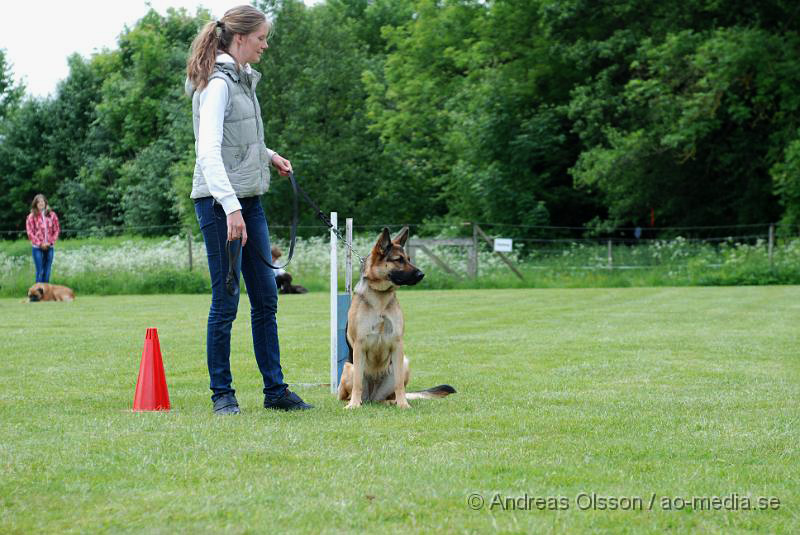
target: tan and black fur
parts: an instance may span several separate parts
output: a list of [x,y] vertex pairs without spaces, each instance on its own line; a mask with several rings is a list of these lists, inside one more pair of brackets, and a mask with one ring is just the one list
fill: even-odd
[[456,392],[450,385],[442,385],[420,392],[407,393],[405,389],[410,377],[409,362],[405,356],[403,346],[404,318],[396,297],[396,286],[416,285],[425,275],[412,264],[404,249],[408,236],[408,228],[404,227],[392,241],[388,228],[384,228],[366,261],[359,282],[356,286],[348,314],[347,341],[351,351],[351,362],[345,363],[338,391],[339,400],[349,400],[346,408],[356,408],[366,401],[374,401],[394,404],[401,408],[409,408],[408,400],[440,398]]
[[37,283],[30,287],[27,294],[28,296],[27,302],[48,301],[74,301],[74,294],[73,290],[65,286],[43,283]]

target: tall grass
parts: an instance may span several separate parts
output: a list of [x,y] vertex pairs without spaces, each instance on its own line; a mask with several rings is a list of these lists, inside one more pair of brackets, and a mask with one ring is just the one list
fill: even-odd
[[[195,240],[192,247],[192,256],[199,269],[188,270],[189,249],[185,238],[177,236],[169,238],[122,237],[67,239],[56,242],[51,282],[70,286],[79,294],[107,294],[204,293],[209,287],[209,278],[205,263],[205,251],[202,243]],[[0,242],[0,296],[24,295],[28,287],[34,282],[35,272],[31,256],[30,244],[26,241]]]
[[[444,246],[432,247],[434,254],[449,266],[455,274],[445,273],[426,253],[418,252],[414,261],[428,275],[422,287],[432,289],[571,287],[610,287],[793,284],[800,284],[800,238],[778,240],[770,261],[766,242],[761,240],[751,244],[729,241],[715,244],[694,242],[679,237],[671,240],[655,240],[639,245],[613,244],[610,262],[607,245],[578,243],[550,245],[521,253],[519,249],[506,255],[524,276],[521,280],[504,264],[501,258],[484,246],[479,252],[479,277],[467,277],[467,252],[462,248]],[[189,246],[185,235],[168,238],[123,237],[72,239],[58,241],[51,282],[68,285],[81,294],[207,293],[210,286],[204,246],[199,235],[192,239],[192,270],[189,269]],[[288,269],[297,283],[313,291],[325,291],[329,283],[330,246],[327,237],[311,237],[298,240],[294,258]],[[0,296],[22,296],[33,282],[34,274],[29,242],[21,240],[0,242]],[[369,253],[376,236],[361,235],[354,238],[354,249],[364,256]],[[340,243],[338,265],[344,266],[344,248]],[[277,239],[277,244],[287,253],[289,244]],[[358,278],[358,261],[354,258],[354,278]],[[340,268],[340,286],[345,277]]]

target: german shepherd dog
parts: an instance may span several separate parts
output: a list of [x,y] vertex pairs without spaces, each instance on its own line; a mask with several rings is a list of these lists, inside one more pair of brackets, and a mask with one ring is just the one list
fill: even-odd
[[338,399],[349,400],[346,409],[358,408],[364,401],[376,401],[396,405],[401,408],[410,408],[408,400],[441,398],[456,392],[450,385],[442,385],[419,392],[407,393],[405,389],[410,377],[409,362],[405,356],[403,344],[404,318],[396,297],[396,286],[415,285],[423,279],[424,273],[411,263],[404,249],[409,233],[408,227],[404,227],[392,241],[388,228],[384,228],[365,263],[349,309],[346,333],[350,354],[350,361],[345,363],[338,391]]

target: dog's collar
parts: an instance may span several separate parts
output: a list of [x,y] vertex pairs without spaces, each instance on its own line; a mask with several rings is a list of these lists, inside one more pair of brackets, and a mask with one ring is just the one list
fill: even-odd
[[[395,284],[388,280],[381,280],[373,282],[369,279],[365,278],[366,282],[370,289],[376,292],[383,293],[387,293],[395,290],[396,287]],[[385,288],[381,288],[384,284],[389,286]]]

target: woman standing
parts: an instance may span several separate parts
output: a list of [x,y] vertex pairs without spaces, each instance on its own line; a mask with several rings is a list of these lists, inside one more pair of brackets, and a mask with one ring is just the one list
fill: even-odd
[[32,245],[32,253],[36,271],[36,283],[49,283],[54,253],[54,244],[59,237],[60,229],[58,218],[55,212],[51,210],[44,194],[37,194],[32,201],[30,214],[26,217],[26,228],[28,237]]
[[252,335],[255,357],[263,378],[264,408],[288,410],[308,409],[312,407],[288,389],[282,375],[276,318],[278,293],[273,271],[261,259],[270,257],[270,241],[266,218],[261,205],[261,196],[268,190],[270,162],[284,176],[292,171],[291,163],[265,146],[263,124],[255,89],[261,75],[251,67],[268,47],[267,40],[271,26],[265,15],[253,6],[240,6],[228,10],[220,21],[206,23],[193,42],[187,65],[186,91],[192,98],[196,155],[192,192],[197,217],[206,247],[212,286],[212,296],[207,327],[207,359],[214,412],[218,414],[239,413],[230,367],[230,346],[231,328],[238,309],[239,292],[226,289],[225,279],[229,269],[228,247],[237,247],[241,239],[241,252],[234,261],[233,272],[237,284],[240,272],[244,277],[251,306]]

